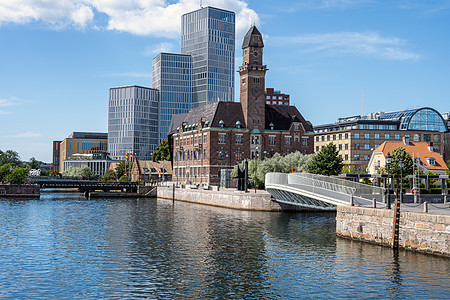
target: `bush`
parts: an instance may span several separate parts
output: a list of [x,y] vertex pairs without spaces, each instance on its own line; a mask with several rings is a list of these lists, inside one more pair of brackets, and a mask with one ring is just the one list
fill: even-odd
[[14,168],[10,174],[6,177],[7,181],[8,181],[12,184],[23,184],[25,183],[25,179],[28,177],[29,173],[29,169],[27,168],[22,168],[16,167],[18,168]]
[[119,178],[119,182],[129,182],[131,181],[129,177],[125,175],[123,175]]

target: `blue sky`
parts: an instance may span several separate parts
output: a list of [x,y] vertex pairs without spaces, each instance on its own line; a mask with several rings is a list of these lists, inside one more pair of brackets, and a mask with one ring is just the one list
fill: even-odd
[[[291,103],[297,107],[306,119],[316,125],[333,122],[339,117],[379,111],[391,111],[424,106],[433,107],[442,113],[450,111],[450,1],[421,1],[331,0],[327,1],[203,0],[203,6],[213,6],[235,11],[237,16],[236,69],[242,62],[241,46],[243,34],[255,23],[265,38],[264,60],[269,69],[266,76],[266,87],[273,87],[291,95]],[[53,140],[62,140],[74,131],[90,131],[107,132],[108,88],[133,84],[151,87],[151,64],[153,57],[162,51],[180,52],[180,14],[199,8],[199,0],[133,0],[0,0],[0,134],[0,150],[16,150],[24,161],[33,157],[47,162],[51,161]],[[234,92],[238,99],[238,87]]]

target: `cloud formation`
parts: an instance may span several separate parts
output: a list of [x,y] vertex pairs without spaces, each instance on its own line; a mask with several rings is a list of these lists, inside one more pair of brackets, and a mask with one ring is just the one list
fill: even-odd
[[41,133],[34,132],[30,131],[25,131],[27,132],[20,133],[10,137],[17,138],[33,138],[40,137],[41,135]]
[[311,52],[324,53],[330,55],[349,54],[361,56],[370,56],[388,60],[417,60],[422,57],[418,54],[405,49],[407,42],[397,37],[382,37],[379,33],[373,32],[338,32],[336,33],[312,34],[307,34],[288,37],[276,38],[276,40],[280,40],[281,44],[286,43],[299,45],[302,52]]
[[[43,22],[57,27],[66,26],[72,26],[83,28],[90,26],[97,27],[95,23],[95,14],[105,14],[108,20],[106,29],[127,32],[137,35],[149,35],[167,37],[175,37],[179,36],[181,20],[181,15],[199,8],[199,0],[130,0],[126,1],[121,0],[9,0],[0,2],[0,23],[15,23],[24,24],[32,22]],[[246,2],[242,0],[211,0],[202,2],[204,6],[212,6],[236,12],[236,30],[237,36],[243,35],[253,23],[259,24],[259,18],[255,11],[249,8]]]

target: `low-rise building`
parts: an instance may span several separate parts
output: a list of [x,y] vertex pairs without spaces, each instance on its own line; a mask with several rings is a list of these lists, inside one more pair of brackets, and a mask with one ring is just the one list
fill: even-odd
[[400,141],[386,141],[374,150],[368,164],[368,174],[377,174],[378,169],[386,167],[386,157],[388,153],[392,154],[395,149],[400,148],[404,148],[407,153],[411,155],[412,158],[418,162],[418,167],[426,174],[431,172],[437,175],[446,175],[447,167],[440,153],[435,151],[432,142],[411,142],[407,137]]
[[156,162],[152,161],[134,160],[131,172],[131,180],[134,181],[140,180],[143,181],[149,181],[153,180],[168,181],[172,180],[172,168],[171,161],[162,161]]
[[290,95],[282,93],[278,90],[276,90],[273,88],[266,88],[265,91],[266,104],[289,105],[288,106],[290,105]]
[[118,161],[113,160],[105,153],[93,153],[89,154],[75,154],[68,158],[63,161],[63,172],[69,168],[72,167],[80,168],[85,165],[89,167],[96,175],[103,175],[110,167],[111,163],[117,163]]

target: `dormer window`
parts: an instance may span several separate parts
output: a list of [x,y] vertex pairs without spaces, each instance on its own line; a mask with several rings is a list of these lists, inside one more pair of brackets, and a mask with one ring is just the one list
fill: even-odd
[[436,164],[435,158],[430,157],[426,157],[426,158],[428,165],[433,166],[437,165]]
[[274,124],[272,123],[269,124],[270,130],[274,130]]
[[240,129],[241,128],[241,124],[239,120],[237,121],[236,122],[236,128]]
[[219,121],[219,125],[222,129],[224,126],[224,121],[222,120]]

